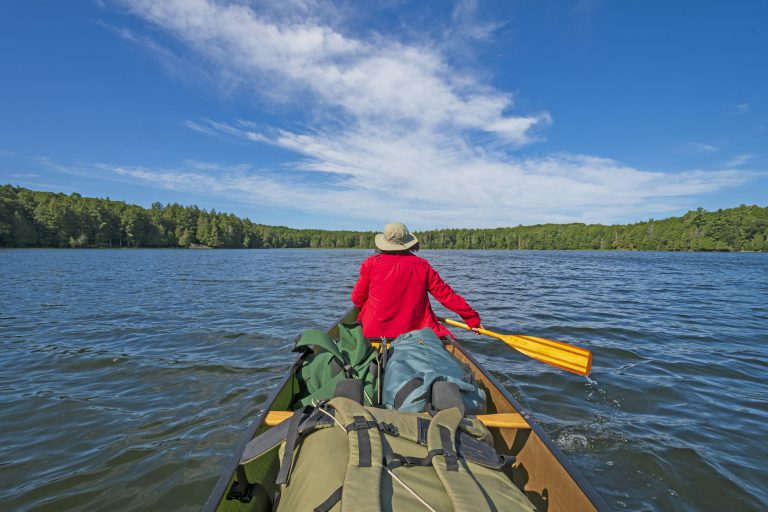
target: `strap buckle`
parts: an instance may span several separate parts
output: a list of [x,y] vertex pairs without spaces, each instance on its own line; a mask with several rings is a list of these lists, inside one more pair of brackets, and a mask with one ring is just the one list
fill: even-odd
[[232,484],[226,497],[227,500],[237,500],[243,503],[250,503],[255,493],[256,485],[247,483],[245,485],[241,485],[239,481],[234,481]]
[[383,433],[388,434],[394,436],[399,436],[399,431],[396,425],[389,423],[383,422],[378,425],[378,427]]
[[376,427],[377,429],[379,425],[374,421],[368,421],[365,417],[361,416],[354,416],[354,422],[345,427],[347,432],[370,429]]

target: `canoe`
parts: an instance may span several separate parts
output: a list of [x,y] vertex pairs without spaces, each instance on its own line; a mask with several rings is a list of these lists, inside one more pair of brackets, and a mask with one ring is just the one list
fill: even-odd
[[[477,361],[458,341],[444,340],[446,349],[460,362],[468,366],[478,383],[485,389],[488,401],[488,414],[480,418],[493,435],[495,448],[500,454],[515,455],[515,463],[504,469],[505,474],[516,486],[522,490],[537,510],[550,512],[573,511],[596,511],[609,510],[608,506],[517,400],[486,370]],[[268,399],[266,407],[250,425],[226,466],[203,508],[204,512],[245,512],[254,510],[254,505],[230,498],[230,490],[237,477],[238,467],[250,441],[276,424],[288,415],[287,411],[297,392],[295,374],[309,354],[309,350],[297,356],[280,385],[274,389]],[[329,336],[338,338],[340,323],[351,323],[357,319],[358,309],[352,308],[328,329]],[[276,479],[277,474],[270,477]]]

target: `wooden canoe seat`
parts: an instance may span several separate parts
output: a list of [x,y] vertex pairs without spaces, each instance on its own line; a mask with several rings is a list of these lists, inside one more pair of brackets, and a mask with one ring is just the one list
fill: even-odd
[[[528,422],[518,413],[507,412],[509,413],[502,413],[479,415],[475,416],[488,428],[503,428],[530,429]],[[293,411],[268,411],[265,421],[265,425],[274,426],[279,424],[293,415]]]

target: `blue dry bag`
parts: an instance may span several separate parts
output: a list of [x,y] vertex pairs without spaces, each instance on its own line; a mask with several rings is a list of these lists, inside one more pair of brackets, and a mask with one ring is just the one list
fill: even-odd
[[443,343],[429,327],[401,335],[392,342],[383,380],[383,403],[387,408],[411,412],[420,412],[432,409],[432,396],[433,386],[436,382],[445,381],[455,384],[459,391],[466,414],[483,414],[486,409],[486,399],[485,392],[477,386],[469,369],[460,363],[443,347]]

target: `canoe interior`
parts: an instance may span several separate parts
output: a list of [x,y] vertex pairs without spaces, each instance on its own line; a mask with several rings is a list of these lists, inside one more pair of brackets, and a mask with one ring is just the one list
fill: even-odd
[[[490,428],[497,452],[516,456],[516,463],[504,470],[507,475],[528,497],[537,510],[551,512],[608,510],[607,506],[592,488],[515,399],[457,342],[446,344],[446,348],[459,361],[469,366],[479,384],[485,389],[488,400],[488,413],[516,412],[522,414],[531,425],[531,429],[505,428]],[[259,509],[254,503],[248,504],[226,499],[227,492],[235,479],[235,470],[246,444],[252,439],[269,428],[264,421],[267,411],[287,411],[299,389],[295,374],[304,357],[299,355],[279,387],[274,390],[268,401],[268,405],[259,417],[251,424],[203,509],[207,512],[251,512]],[[279,462],[275,453],[272,459],[257,472],[247,465],[246,470],[250,481],[274,481],[278,470]],[[331,337],[338,337],[338,324],[356,321],[358,310],[353,307],[327,330]]]

